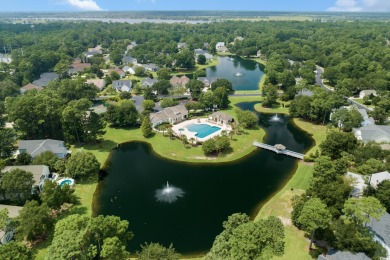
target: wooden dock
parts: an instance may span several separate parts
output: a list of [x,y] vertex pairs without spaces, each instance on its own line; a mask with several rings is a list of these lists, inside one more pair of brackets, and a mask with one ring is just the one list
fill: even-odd
[[298,153],[293,151],[287,150],[285,149],[287,148],[280,144],[273,146],[255,141],[253,144],[254,146],[265,149],[271,151],[276,152],[274,153],[290,156],[299,159],[303,160],[304,158],[304,154]]

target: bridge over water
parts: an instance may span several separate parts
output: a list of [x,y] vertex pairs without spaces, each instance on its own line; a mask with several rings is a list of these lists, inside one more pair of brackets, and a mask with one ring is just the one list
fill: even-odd
[[303,160],[304,158],[304,154],[303,154],[288,150],[286,150],[286,147],[280,144],[277,144],[273,146],[255,141],[253,144],[254,146],[265,149],[271,151],[276,152],[274,153],[290,156],[299,159]]

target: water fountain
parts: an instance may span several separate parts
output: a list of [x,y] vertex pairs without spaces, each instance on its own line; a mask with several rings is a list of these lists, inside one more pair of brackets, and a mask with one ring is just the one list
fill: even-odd
[[234,74],[236,77],[242,77],[245,75],[243,73],[239,72],[238,72]]
[[278,115],[277,113],[273,116],[272,116],[270,120],[272,121],[270,122],[277,122],[281,121],[281,119]]
[[167,184],[161,189],[156,190],[155,194],[155,198],[160,202],[172,203],[176,201],[179,197],[183,197],[184,193],[185,193],[182,189],[169,185],[168,181],[167,180]]

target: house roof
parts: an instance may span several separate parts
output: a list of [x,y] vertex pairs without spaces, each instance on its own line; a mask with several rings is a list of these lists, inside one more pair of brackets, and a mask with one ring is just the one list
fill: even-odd
[[32,173],[34,182],[35,185],[39,185],[41,181],[41,177],[46,171],[46,173],[50,171],[49,170],[48,166],[44,165],[25,165],[23,166],[9,166],[5,167],[2,171],[3,173],[10,172],[13,170],[18,169],[26,171]]
[[107,107],[102,104],[98,104],[100,105],[95,105],[90,108],[91,110],[97,114],[102,114],[106,112],[107,112]]
[[76,59],[76,61],[75,59],[71,65],[70,64],[69,72],[71,73],[75,73],[81,71],[82,71],[86,68],[92,67],[90,63],[80,63],[82,62],[78,59]]
[[26,85],[21,88],[22,90],[27,91],[34,90],[32,89],[42,90],[43,88],[34,84],[30,83]]
[[185,48],[186,47],[186,43],[180,42],[178,44],[178,48]]
[[137,63],[137,59],[130,56],[123,56],[122,61],[124,63]]
[[354,188],[352,192],[352,195],[355,197],[360,197],[363,193],[364,189],[368,186],[367,185],[362,177],[362,175],[350,172],[348,172],[347,171],[346,176],[353,178],[351,179],[354,179],[354,183],[352,184]]
[[377,141],[390,142],[390,126],[380,125],[367,125],[360,128],[354,129],[355,135],[360,132],[361,136],[361,140],[365,142],[372,141]]
[[37,156],[43,152],[47,151],[51,151],[55,154],[67,154],[68,151],[64,145],[64,142],[62,141],[50,139],[46,139],[44,140],[20,140],[18,143],[18,149],[26,150],[26,152],[30,154],[33,157]]
[[24,207],[16,206],[6,205],[0,204],[0,211],[4,209],[7,209],[8,211],[8,215],[10,218],[14,218],[18,216],[19,216],[20,210]]
[[104,79],[89,79],[85,82],[88,84],[92,84],[96,86],[99,90],[102,90],[106,84],[106,83]]
[[178,85],[182,85],[184,86],[189,83],[190,79],[184,75],[180,77],[180,78],[176,76],[174,76],[170,79],[170,83],[175,86]]
[[146,85],[151,86],[158,82],[159,81],[158,79],[144,78],[143,80],[142,78],[141,85]]
[[299,96],[307,96],[311,97],[313,96],[313,92],[311,90],[307,89],[303,89],[301,90],[295,95],[296,97]]
[[370,95],[371,94],[376,95],[376,90],[363,90],[360,92],[361,94]]
[[147,70],[158,70],[159,68],[158,66],[152,63],[148,64],[143,64],[142,66]]
[[219,111],[215,112],[208,117],[213,119],[216,118],[220,120],[229,121],[233,120],[233,117],[232,117],[224,112]]
[[370,222],[366,225],[387,245],[388,246],[390,246],[390,214],[386,212],[379,220],[373,219],[375,218],[370,218]]
[[285,150],[286,148],[287,147],[281,144],[277,144],[273,146],[278,150]]
[[340,251],[333,249],[332,249],[328,251],[326,255],[319,255],[317,259],[320,260],[370,260],[369,256],[368,258],[364,253],[356,253],[356,254],[346,251]]
[[175,106],[166,108],[159,112],[150,114],[150,120],[152,124],[159,123],[157,122],[163,121],[167,121],[170,119],[174,119],[180,117],[180,119],[183,115],[187,115],[188,114],[188,110],[182,105],[177,105]]
[[379,184],[385,180],[390,180],[390,173],[387,171],[382,172],[376,173],[371,175],[370,181],[370,185],[376,188],[378,184]]
[[48,85],[49,82],[55,80],[59,78],[59,75],[53,72],[46,72],[48,73],[43,73],[41,74],[39,79],[32,82],[35,85],[40,87],[44,87]]
[[118,91],[124,91],[129,92],[131,89],[132,85],[132,81],[130,80],[116,80],[112,82],[112,87],[116,89]]
[[205,84],[210,84],[210,85],[219,79],[215,77],[198,77],[197,80],[203,82]]

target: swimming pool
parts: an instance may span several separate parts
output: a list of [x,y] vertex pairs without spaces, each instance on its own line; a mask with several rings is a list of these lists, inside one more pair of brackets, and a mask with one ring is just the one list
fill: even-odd
[[211,126],[207,124],[191,124],[185,127],[191,132],[195,132],[198,134],[194,135],[199,138],[203,138],[220,130],[221,130],[221,128],[216,126]]
[[70,186],[74,185],[74,180],[70,178],[64,178],[66,179],[62,179],[57,182],[59,186],[60,185],[62,187],[65,185],[70,185]]

